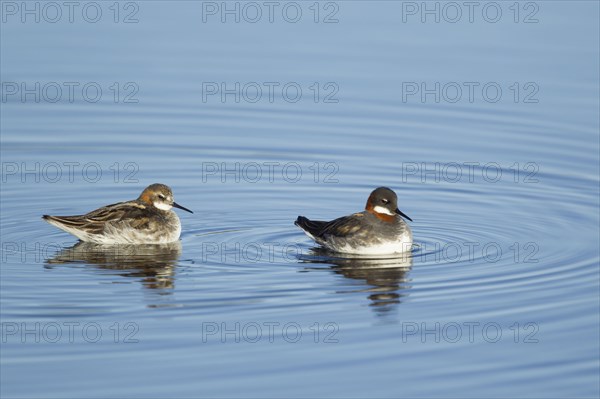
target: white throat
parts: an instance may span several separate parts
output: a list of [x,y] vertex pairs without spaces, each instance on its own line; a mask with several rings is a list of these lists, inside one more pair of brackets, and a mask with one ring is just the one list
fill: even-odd
[[168,211],[172,209],[172,206],[168,204],[161,202],[154,202],[154,206],[159,209],[164,211]]
[[388,209],[380,206],[376,206],[372,209],[377,213],[391,215],[395,215]]

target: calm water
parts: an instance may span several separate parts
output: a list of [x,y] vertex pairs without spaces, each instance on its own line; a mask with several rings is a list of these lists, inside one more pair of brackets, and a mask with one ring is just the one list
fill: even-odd
[[[1,49],[2,98],[1,295],[2,344],[0,381],[2,397],[505,397],[595,397],[599,396],[599,52],[598,3],[593,1],[477,2],[469,21],[469,9],[456,3],[428,2],[429,15],[421,2],[358,1],[275,3],[272,10],[261,3],[144,1],[132,3],[78,3],[69,22],[69,8],[28,1],[35,14],[25,14],[22,2],[2,2]],[[144,187],[158,181],[172,186],[177,201],[196,213],[180,212],[183,228],[181,243],[166,247],[91,248],[40,220],[42,214],[78,214],[112,202],[135,198]],[[416,244],[412,255],[397,259],[344,259],[319,251],[293,223],[298,214],[326,220],[362,209],[370,190],[382,184],[397,190],[401,209],[411,217]]]

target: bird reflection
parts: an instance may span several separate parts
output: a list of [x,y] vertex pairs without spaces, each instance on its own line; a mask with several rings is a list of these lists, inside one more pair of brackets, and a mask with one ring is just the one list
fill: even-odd
[[69,264],[73,265],[91,265],[99,269],[113,271],[115,275],[140,279],[145,288],[163,290],[167,293],[174,288],[175,267],[181,254],[181,242],[177,241],[169,244],[151,245],[105,245],[86,242],[80,242],[71,247],[60,250],[53,258],[47,259],[45,267],[51,269],[59,265]]
[[317,264],[329,264],[331,270],[335,273],[350,279],[363,281],[370,287],[353,290],[338,291],[338,293],[361,292],[368,293],[367,298],[371,301],[370,305],[379,313],[384,313],[393,309],[401,303],[410,288],[408,274],[412,265],[412,253],[398,254],[397,258],[349,255],[343,253],[343,259],[340,254],[330,252],[322,248],[312,248],[309,255],[301,258],[301,262]]

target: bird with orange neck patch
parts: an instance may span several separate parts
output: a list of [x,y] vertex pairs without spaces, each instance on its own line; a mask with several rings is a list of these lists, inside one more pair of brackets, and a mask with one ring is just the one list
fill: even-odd
[[71,216],[54,216],[44,215],[43,219],[49,223],[75,236],[83,241],[101,244],[163,244],[178,241],[181,231],[181,224],[177,215],[172,211],[173,207],[192,213],[192,211],[174,202],[172,190],[164,184],[152,184],[145,189],[137,199],[130,201],[117,203],[105,206],[83,215]]
[[311,220],[300,215],[294,223],[318,244],[334,252],[365,255],[388,255],[406,252],[411,250],[413,241],[411,229],[403,218],[413,221],[397,208],[397,196],[394,191],[386,187],[379,187],[370,194],[366,204],[365,211],[342,217],[329,222]]

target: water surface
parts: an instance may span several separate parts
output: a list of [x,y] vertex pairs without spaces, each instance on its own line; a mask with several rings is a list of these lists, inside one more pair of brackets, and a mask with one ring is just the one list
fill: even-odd
[[[221,3],[147,1],[121,4],[116,24],[113,3],[100,2],[102,17],[94,24],[80,16],[52,23],[7,15],[1,26],[2,111],[1,284],[2,345],[0,382],[2,397],[566,397],[599,396],[599,240],[598,3],[585,1],[520,2],[517,23],[512,2],[499,4],[503,16],[492,24],[477,11],[471,24],[464,13],[460,21],[421,19],[420,3],[347,1],[319,3],[317,21],[313,2],[298,2],[303,17],[294,24],[276,12],[272,24],[265,15],[252,24],[253,13],[221,18]],[[180,212],[183,228],[181,242],[167,247],[101,248],[84,244],[40,220],[42,214],[78,214],[116,201],[136,198],[144,187],[157,181],[172,186],[177,202],[196,213]],[[361,210],[371,189],[385,184],[398,192],[400,209],[412,218],[415,247],[410,256],[393,259],[350,259],[321,252],[292,222],[299,215],[326,220]],[[34,91],[38,81],[41,89],[22,98],[21,84]],[[93,90],[99,86],[103,93],[94,103]],[[56,84],[64,90],[56,102]],[[253,11],[238,3],[240,13]],[[76,87],[70,102],[68,86]]]

